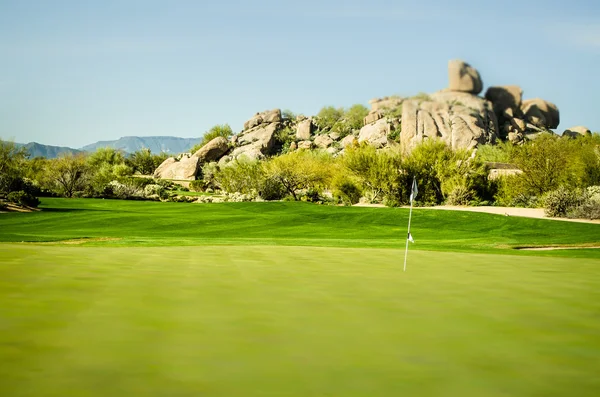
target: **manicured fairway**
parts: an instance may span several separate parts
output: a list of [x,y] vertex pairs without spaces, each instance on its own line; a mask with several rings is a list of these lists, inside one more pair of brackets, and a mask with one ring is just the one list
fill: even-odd
[[408,273],[401,272],[402,251],[396,249],[268,246],[102,247],[17,244],[0,244],[0,396],[452,396],[600,396],[600,259],[584,259],[414,251],[410,252]]
[[[43,198],[42,204],[43,211],[29,214],[0,214],[0,242],[53,242],[82,238],[87,244],[132,246],[233,245],[269,245],[403,248],[404,244],[409,210],[401,208],[367,208],[326,206],[294,202],[195,204],[79,199],[57,199]],[[449,251],[503,253],[530,255],[531,253],[515,252],[514,247],[554,245],[600,245],[600,225],[564,222],[466,212],[418,210],[413,215],[412,232],[416,242],[410,249]],[[534,255],[544,255],[600,258],[600,248],[565,252],[541,252]]]

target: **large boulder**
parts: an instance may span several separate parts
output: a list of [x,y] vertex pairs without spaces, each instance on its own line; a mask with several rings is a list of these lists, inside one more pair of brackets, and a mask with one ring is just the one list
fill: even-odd
[[380,119],[374,123],[366,125],[362,127],[358,136],[358,143],[365,142],[378,148],[384,147],[389,144],[388,136],[391,131],[391,125],[384,119]]
[[262,124],[266,124],[280,122],[282,121],[281,109],[274,109],[272,110],[265,111],[258,113],[250,119],[244,123],[244,131],[249,130]]
[[449,88],[450,91],[454,91],[465,92],[475,94],[479,94],[483,88],[483,84],[479,72],[469,64],[461,60],[451,60],[448,64]]
[[199,165],[199,158],[195,156],[184,156],[178,161],[174,158],[168,158],[158,167],[154,174],[155,179],[156,178],[182,180],[194,180],[196,177]]
[[350,145],[353,145],[357,139],[354,135],[349,135],[345,137],[340,141],[340,146],[343,148],[345,148]]
[[400,97],[396,96],[390,96],[392,97],[377,98],[370,100],[369,103],[371,106],[371,111],[385,110],[392,109],[399,107],[402,103],[404,99]]
[[222,137],[218,137],[213,139],[203,146],[197,151],[192,155],[198,158],[199,163],[209,162],[218,160],[221,157],[229,150],[229,142],[227,138]]
[[512,112],[512,116],[518,116],[520,112],[520,108],[522,103],[522,98],[523,90],[518,85],[510,85],[506,86],[494,86],[488,88],[485,94],[485,98],[491,102],[497,117],[500,119],[504,116],[504,112],[509,108]]
[[556,105],[552,103],[539,98],[536,98],[523,101],[521,107],[522,112],[526,121],[538,127],[542,128],[553,129],[557,128],[560,122],[559,111]]
[[403,105],[401,132],[401,143],[404,151],[409,152],[417,145],[427,139],[440,139],[453,149],[474,148],[481,144],[492,143],[496,141],[498,131],[497,120],[490,102],[473,94],[448,91],[441,91],[431,95],[429,100],[424,101],[406,100]]
[[296,137],[299,140],[309,140],[311,136],[313,129],[313,124],[311,119],[307,119],[300,121],[297,126]]
[[238,147],[235,148],[231,154],[235,158],[244,155],[249,158],[254,159],[263,158],[274,146],[276,139],[276,134],[282,127],[282,123],[276,122],[268,124],[262,124],[249,130],[243,132],[242,134],[238,135],[237,142]]
[[562,136],[566,137],[575,138],[576,138],[580,136],[586,136],[591,135],[591,130],[584,126],[576,126],[568,129],[563,132]]
[[334,141],[327,135],[318,135],[314,140],[314,144],[318,147],[323,148],[328,148]]
[[383,118],[383,112],[380,110],[372,110],[364,117],[363,122],[364,126],[365,125],[373,123],[382,118]]

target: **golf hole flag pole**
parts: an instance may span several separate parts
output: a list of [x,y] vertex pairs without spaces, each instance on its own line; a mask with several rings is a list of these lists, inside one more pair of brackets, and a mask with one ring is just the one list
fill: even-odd
[[412,217],[413,202],[416,197],[418,192],[416,180],[414,177],[411,189],[410,200],[410,207],[408,227],[408,232],[407,234],[406,245],[404,263],[404,271],[406,271],[406,267],[408,250],[409,241],[414,244],[414,240],[410,232],[411,221]]

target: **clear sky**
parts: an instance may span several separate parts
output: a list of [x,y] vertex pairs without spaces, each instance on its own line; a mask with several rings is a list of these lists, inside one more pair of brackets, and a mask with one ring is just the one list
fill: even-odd
[[139,0],[0,0],[0,137],[24,143],[34,141],[45,144],[78,147],[100,140],[109,140],[128,135],[198,137],[215,124],[229,123],[237,133],[255,112],[278,107],[309,115],[326,105],[348,106],[386,95],[407,95],[436,91],[447,86],[447,61],[454,58],[464,59],[479,70],[485,86],[515,84],[522,86],[525,98],[541,97],[558,105],[562,117],[558,132],[574,125],[583,125],[600,132],[600,0],[542,1],[340,0],[171,1]]

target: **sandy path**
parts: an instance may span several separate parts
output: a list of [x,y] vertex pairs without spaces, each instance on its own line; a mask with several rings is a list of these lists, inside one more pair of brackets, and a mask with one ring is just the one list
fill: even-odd
[[[479,212],[502,215],[509,216],[515,216],[562,221],[586,223],[600,224],[600,220],[577,219],[557,218],[548,217],[544,215],[544,210],[540,208],[526,208],[508,207],[486,206],[452,206],[442,205],[444,206],[426,207],[418,207],[419,210],[423,209],[440,210],[468,211],[473,212]],[[380,204],[357,204],[357,206],[382,207],[384,206]]]

